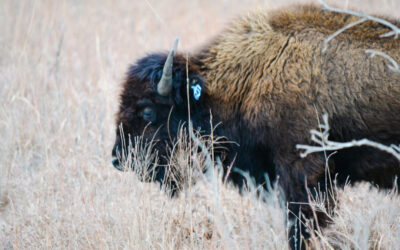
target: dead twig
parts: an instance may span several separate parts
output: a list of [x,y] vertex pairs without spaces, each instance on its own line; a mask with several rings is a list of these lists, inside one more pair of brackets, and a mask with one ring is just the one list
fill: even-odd
[[[362,18],[354,22],[348,24],[335,32],[324,40],[324,46],[322,50],[324,53],[326,50],[329,42],[337,36],[343,32],[353,27],[369,20],[377,22],[393,30],[384,34],[380,35],[380,37],[388,37],[393,36],[396,40],[400,32],[400,28],[393,24],[383,19],[358,12],[350,10],[346,10],[332,7],[327,4],[322,0],[318,1],[323,5],[323,9],[334,12],[352,15],[355,16]],[[390,69],[400,74],[400,68],[397,62],[393,58],[386,54],[382,52],[369,49],[364,52],[371,54],[371,58],[377,55],[381,56],[390,61],[392,65],[388,65],[389,69]]]
[[[392,31],[386,33],[381,35],[380,37],[388,37],[393,36],[396,40],[400,33],[400,28],[389,22],[383,19],[358,12],[350,10],[346,10],[338,8],[332,7],[327,4],[322,0],[318,0],[323,6],[324,9],[327,10],[339,13],[347,14],[363,18],[353,23],[355,24],[353,25],[348,25],[341,29],[340,32],[335,32],[335,36],[356,25],[368,20],[377,22],[391,29]],[[325,43],[330,42],[325,40]]]
[[319,152],[330,151],[334,151],[347,148],[365,146],[370,146],[391,154],[395,157],[400,161],[400,147],[393,144],[389,146],[385,145],[366,139],[357,140],[353,140],[349,142],[337,142],[328,140],[330,126],[329,126],[327,114],[323,114],[323,123],[318,126],[323,131],[314,130],[314,129],[310,131],[311,136],[311,140],[320,146],[301,145],[299,144],[295,147],[300,150],[305,150],[299,154],[303,158],[312,153]]
[[400,73],[400,69],[399,65],[393,58],[386,54],[386,53],[370,49],[368,49],[364,52],[371,54],[370,57],[372,58],[377,55],[382,57],[388,60],[392,65],[388,65],[389,69],[390,69],[398,73]]

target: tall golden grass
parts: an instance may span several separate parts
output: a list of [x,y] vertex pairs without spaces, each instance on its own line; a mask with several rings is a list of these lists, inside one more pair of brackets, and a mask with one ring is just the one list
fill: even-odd
[[[168,49],[174,38],[179,35],[181,49],[190,50],[202,44],[219,32],[230,18],[251,8],[263,6],[275,7],[280,1],[233,0],[229,1],[153,1],[80,1],[66,0],[54,1],[2,0],[0,11],[0,247],[6,249],[44,248],[157,249],[287,249],[286,206],[277,189],[259,196],[251,189],[240,194],[235,188],[225,184],[216,171],[212,178],[207,178],[198,171],[205,157],[198,155],[198,168],[187,172],[187,151],[183,150],[173,163],[189,179],[178,197],[171,199],[157,184],[140,182],[134,172],[118,172],[111,166],[110,157],[115,131],[114,116],[118,105],[119,85],[129,64],[149,52]],[[395,192],[380,191],[367,184],[338,190],[338,203],[332,215],[334,223],[326,229],[317,230],[311,242],[315,249],[398,249],[400,241],[400,199]],[[400,4],[397,0],[375,1],[360,1],[338,1],[339,6],[356,6],[365,11],[385,13],[399,16]],[[316,201],[315,210],[320,207]]]

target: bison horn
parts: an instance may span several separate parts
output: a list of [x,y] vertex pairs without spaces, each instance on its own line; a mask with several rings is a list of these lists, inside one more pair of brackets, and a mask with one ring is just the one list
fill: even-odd
[[162,96],[167,96],[170,94],[172,87],[172,78],[173,60],[173,56],[178,44],[179,39],[177,37],[176,39],[173,48],[170,52],[167,58],[163,68],[163,73],[160,82],[158,83],[157,90],[158,94]]

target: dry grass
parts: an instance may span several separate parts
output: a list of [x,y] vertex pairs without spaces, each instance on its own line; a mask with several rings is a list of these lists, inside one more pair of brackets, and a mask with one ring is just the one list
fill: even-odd
[[[250,8],[265,5],[264,1],[239,0],[214,2],[210,0],[200,1],[119,1],[117,5],[112,1],[24,1],[2,0],[0,12],[0,248],[81,248],[190,249],[207,248],[286,249],[285,210],[277,190],[263,195],[264,203],[251,190],[240,196],[234,188],[223,185],[218,178],[205,179],[202,175],[189,170],[190,178],[196,178],[196,185],[189,180],[178,198],[170,199],[157,185],[140,182],[134,173],[122,173],[115,170],[110,163],[111,148],[114,140],[114,116],[118,103],[119,84],[129,63],[148,52],[168,48],[175,37],[180,36],[180,48],[188,50],[198,46],[217,33],[229,18]],[[334,219],[335,223],[313,239],[314,248],[328,249],[332,246],[348,249],[396,249],[400,240],[400,198],[395,194],[386,194],[364,185],[339,191],[339,202]],[[400,5],[397,0],[363,1],[350,1],[350,7],[359,5],[359,9],[395,15],[399,13]],[[174,164],[187,170],[187,156],[183,152]],[[205,157],[199,155],[197,164],[201,164]],[[279,1],[269,1],[268,6],[275,6]],[[342,1],[337,5],[344,6],[347,1]]]

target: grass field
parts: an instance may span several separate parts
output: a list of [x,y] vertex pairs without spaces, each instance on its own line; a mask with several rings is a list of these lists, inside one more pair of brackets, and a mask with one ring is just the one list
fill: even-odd
[[[0,248],[5,249],[72,249],[201,249],[287,249],[286,211],[278,191],[264,194],[265,202],[251,190],[240,195],[237,190],[215,178],[210,182],[197,175],[196,185],[188,185],[177,198],[171,199],[155,184],[139,182],[134,172],[120,173],[111,166],[111,150],[115,137],[114,116],[117,110],[120,85],[129,64],[149,52],[169,49],[175,37],[180,37],[180,49],[189,50],[197,47],[217,34],[230,19],[253,8],[270,8],[295,2],[243,0],[220,1],[202,0],[180,1],[176,0],[164,1],[89,1],[65,0],[55,1],[1,0],[0,11]],[[395,192],[381,191],[365,183],[338,190],[338,203],[333,214],[334,223],[326,229],[317,230],[311,241],[314,249],[398,249],[400,241],[400,198]],[[371,13],[391,15],[400,19],[400,2],[396,0],[345,0],[333,2],[340,7],[348,6]]]

